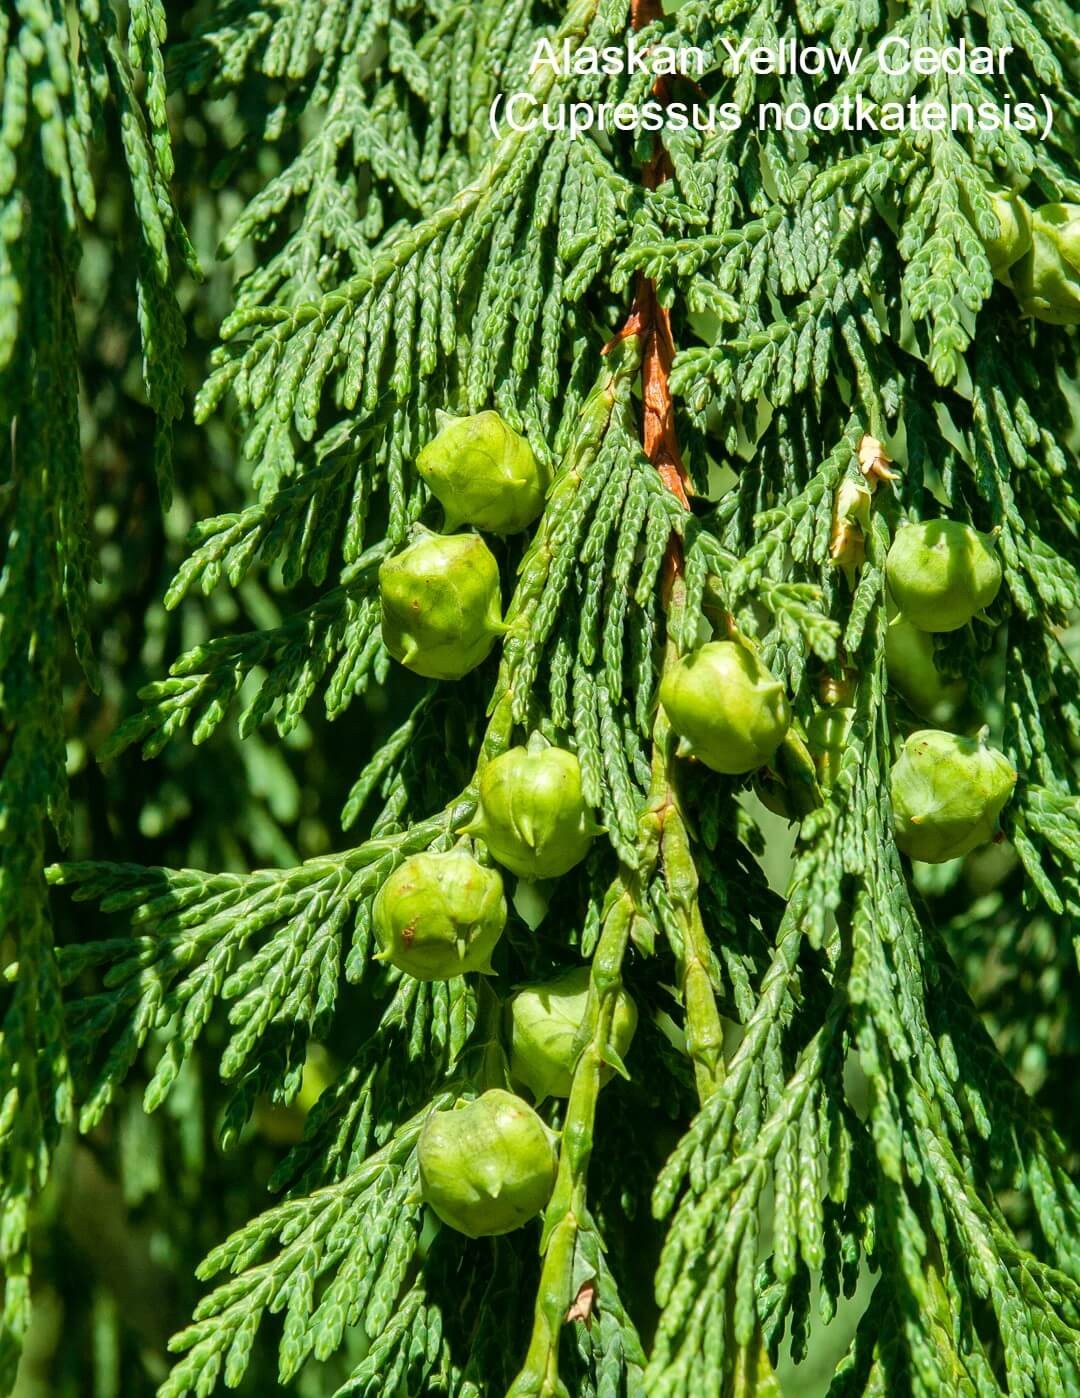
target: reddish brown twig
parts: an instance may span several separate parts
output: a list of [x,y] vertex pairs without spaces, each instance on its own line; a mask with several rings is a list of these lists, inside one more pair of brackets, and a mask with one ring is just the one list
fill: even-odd
[[[680,453],[669,381],[674,349],[669,310],[658,302],[655,281],[639,273],[633,302],[626,321],[606,347],[605,352],[624,338],[635,335],[641,341],[643,414],[642,441],[645,455],[656,468],[664,484],[688,510],[691,487]],[[669,158],[657,136],[651,156],[642,170],[642,181],[647,189],[654,189],[672,174]],[[636,32],[662,16],[660,0],[632,0],[632,25]],[[682,561],[680,541],[674,534],[669,544],[665,572],[665,596],[674,578],[681,572]],[[662,75],[654,82],[653,95],[661,103],[668,101],[668,82]]]

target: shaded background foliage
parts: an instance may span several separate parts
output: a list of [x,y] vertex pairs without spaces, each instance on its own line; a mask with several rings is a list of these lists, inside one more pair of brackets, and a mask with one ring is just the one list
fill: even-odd
[[[182,651],[221,630],[275,624],[282,612],[273,578],[253,580],[234,593],[198,596],[167,613],[161,599],[184,554],[184,539],[193,520],[242,506],[250,491],[250,474],[227,414],[198,429],[187,412],[173,432],[174,499],[163,514],[151,460],[156,422],[141,380],[137,307],[130,262],[138,237],[112,123],[96,148],[97,218],[84,231],[75,275],[81,442],[99,576],[90,593],[88,623],[100,666],[100,691],[92,691],[68,640],[62,683],[72,830],[68,855],[237,871],[292,863],[343,843],[338,817],[356,773],[390,725],[387,715],[417,687],[405,674],[338,723],[330,742],[322,712],[314,710],[286,743],[258,732],[242,743],[228,724],[199,749],[183,738],[150,764],[136,750],[102,762],[104,747],[140,689]],[[25,1397],[150,1394],[168,1372],[166,1341],[189,1317],[200,1291],[194,1268],[211,1247],[261,1205],[272,1169],[301,1128],[302,1112],[269,1107],[229,1153],[219,1143],[227,1096],[215,1067],[223,1038],[214,1031],[162,1111],[147,1117],[140,1106],[148,1071],[136,1069],[122,1099],[88,1138],[65,1133],[34,1229],[34,1318],[15,1392]],[[237,266],[215,258],[220,238],[242,204],[282,165],[296,141],[265,149],[251,166],[224,158],[241,144],[245,122],[236,102],[201,103],[176,90],[168,103],[177,165],[174,190],[207,277],[178,276],[177,293],[187,328],[184,398],[189,405],[203,380]],[[96,909],[53,897],[49,903],[59,943],[107,935],[108,921]],[[274,1392],[277,1359],[271,1343],[253,1362],[243,1392]],[[170,35],[181,36],[199,23],[200,9],[181,0],[166,7]],[[321,1395],[327,1380],[316,1375],[296,1391]],[[313,1071],[317,1087],[333,1063],[329,1057]],[[48,857],[63,853],[53,836]]]

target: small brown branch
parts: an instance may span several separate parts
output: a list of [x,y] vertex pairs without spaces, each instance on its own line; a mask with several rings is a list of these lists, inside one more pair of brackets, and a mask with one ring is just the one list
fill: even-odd
[[641,277],[637,298],[643,320],[649,328],[644,338],[642,377],[643,405],[643,445],[646,456],[656,467],[664,483],[685,508],[689,509],[689,484],[679,449],[669,379],[674,353],[669,311],[659,304],[654,281]]
[[[675,352],[669,310],[660,304],[654,280],[639,274],[633,301],[626,322],[605,348],[605,353],[625,337],[634,336],[640,338],[643,406],[642,439],[644,453],[657,470],[664,484],[687,510],[692,490],[679,447],[669,378]],[[658,136],[651,156],[642,170],[642,182],[647,189],[654,189],[671,176],[671,163]],[[633,0],[631,11],[632,27],[637,32],[662,16],[661,0]],[[665,597],[682,568],[681,543],[674,534],[668,546],[665,571]],[[661,104],[668,100],[668,81],[661,75],[653,85],[653,95]]]
[[[663,18],[662,0],[632,0],[631,9],[631,23],[634,31],[640,31],[652,23]],[[659,78],[657,86],[663,80]]]

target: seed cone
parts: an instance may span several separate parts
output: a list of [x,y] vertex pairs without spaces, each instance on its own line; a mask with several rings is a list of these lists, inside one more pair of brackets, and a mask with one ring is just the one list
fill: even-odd
[[440,413],[440,430],[416,458],[417,469],[443,507],[448,531],[464,523],[498,535],[515,534],[532,524],[542,510],[550,477],[526,441],[494,411],[486,411],[460,418]]
[[[979,234],[995,277],[1008,281],[1007,270],[1027,253],[1032,244],[1032,213],[1027,203],[1016,191],[996,183],[988,186],[985,191],[996,225],[996,232],[988,237],[978,225]],[[974,221],[979,224],[975,211],[966,196],[962,194],[962,202]]]
[[1080,204],[1053,203],[1041,206],[1032,214],[1032,247],[1012,271],[1011,280],[1024,312],[1048,323],[1061,325],[1080,324]]
[[963,680],[947,678],[938,670],[934,656],[934,643],[929,633],[916,627],[901,613],[897,613],[886,629],[885,655],[889,681],[914,713],[926,720],[941,724],[948,723],[963,702],[967,688]]
[[554,1184],[556,1165],[552,1137],[535,1111],[520,1096],[496,1088],[471,1101],[430,1115],[421,1133],[417,1149],[422,1197],[444,1223],[470,1237],[493,1236],[513,1231],[537,1215],[547,1203]]
[[[585,1016],[590,978],[589,967],[575,968],[548,982],[523,988],[510,1001],[511,1077],[528,1087],[538,1102],[550,1097],[569,1097],[575,1064],[582,1045],[578,1041],[578,1034]],[[620,989],[614,1006],[609,1043],[621,1060],[625,1056],[635,1032],[638,1018],[635,1004],[625,990]],[[601,1072],[601,1083],[608,1081],[614,1070],[606,1064]]]
[[1002,580],[1002,569],[992,537],[958,521],[934,520],[904,525],[898,529],[886,559],[886,576],[894,601],[909,622],[921,630],[931,632],[950,632],[963,626],[995,599]]
[[472,971],[490,971],[490,955],[503,930],[508,912],[499,871],[483,867],[463,849],[442,853],[421,853],[407,858],[381,887],[374,904],[374,925],[380,948],[379,957],[420,980],[443,980]]
[[459,679],[483,662],[503,630],[498,565],[481,537],[472,533],[441,536],[424,531],[409,546],[380,565],[379,576],[383,639],[391,655],[419,675],[439,679]]
[[790,724],[790,711],[783,688],[757,656],[745,646],[731,641],[710,642],[680,659],[665,675],[660,688],[660,700],[674,732],[683,739],[679,754],[696,757],[712,770],[727,774],[743,774],[769,763]]
[[517,746],[486,764],[480,776],[477,813],[465,830],[483,840],[494,859],[512,872],[531,879],[554,878],[566,873],[584,858],[595,835],[601,833],[583,796],[579,761],[572,752],[549,745],[535,750]]
[[891,784],[895,831],[898,847],[914,859],[935,864],[964,855],[992,838],[998,817],[1012,795],[1017,774],[1006,757],[979,738],[969,738],[938,730],[924,730],[911,734],[893,768]]

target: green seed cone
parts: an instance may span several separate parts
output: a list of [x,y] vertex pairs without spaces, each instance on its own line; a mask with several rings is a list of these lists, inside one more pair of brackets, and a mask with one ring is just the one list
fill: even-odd
[[[575,968],[548,982],[523,988],[512,997],[510,1004],[511,1077],[528,1087],[538,1102],[550,1097],[569,1097],[575,1064],[582,1045],[577,1040],[586,1009],[590,977],[589,967]],[[637,1026],[637,1009],[631,997],[621,988],[615,1001],[609,1042],[620,1060],[625,1057]],[[607,1082],[615,1071],[606,1064],[601,1073],[601,1084]]]
[[527,528],[541,513],[550,477],[525,439],[511,429],[497,412],[487,411],[461,418],[440,414],[441,429],[416,458],[417,469],[444,508],[447,530],[465,523],[497,535],[513,534]]
[[580,764],[573,753],[557,747],[545,747],[535,751],[516,746],[487,764],[480,775],[477,813],[465,830],[483,840],[494,859],[512,872],[531,879],[554,878],[566,873],[584,858],[594,837],[600,833],[582,793]]
[[492,1089],[473,1101],[430,1115],[421,1133],[417,1149],[422,1197],[444,1223],[471,1238],[509,1233],[534,1217],[545,1207],[554,1186],[556,1163],[552,1137],[535,1111],[522,1098],[501,1089]]
[[898,529],[886,559],[886,574],[890,591],[901,612],[913,626],[928,632],[950,632],[963,626],[995,599],[1003,577],[993,538],[957,521],[936,520],[903,525]]
[[1048,323],[1061,325],[1080,324],[1080,204],[1045,204],[1032,213],[1032,247],[1012,271],[1011,280],[1024,312]]
[[498,566],[486,543],[475,533],[441,536],[424,531],[400,553],[384,561],[379,571],[383,639],[391,655],[419,675],[438,679],[459,679],[484,661],[503,630]]
[[937,730],[924,730],[911,734],[893,768],[891,782],[895,832],[899,848],[914,859],[937,864],[963,855],[992,839],[998,818],[1012,794],[1017,774],[1005,756],[982,741]]
[[709,642],[677,662],[665,675],[660,688],[660,700],[674,732],[684,740],[679,753],[696,757],[714,771],[731,775],[749,772],[770,762],[790,724],[790,710],[781,685],[750,649],[733,641]]
[[934,643],[929,633],[916,627],[901,613],[897,613],[887,627],[885,645],[886,664],[890,683],[917,716],[937,724],[948,724],[963,702],[967,687],[963,680],[946,678],[938,669],[934,657]]
[[407,858],[381,887],[374,904],[374,925],[380,948],[379,956],[419,980],[443,980],[472,971],[489,971],[491,953],[503,930],[508,912],[501,877],[496,870],[483,867],[463,849],[440,853],[421,853]]
[[[984,191],[990,206],[989,217],[977,210],[962,191],[962,201],[978,232],[995,277],[1008,281],[1006,274],[1009,268],[1027,253],[1032,244],[1032,214],[1029,206],[1017,192],[999,184],[990,184]],[[994,231],[987,234],[986,225],[993,225]]]

